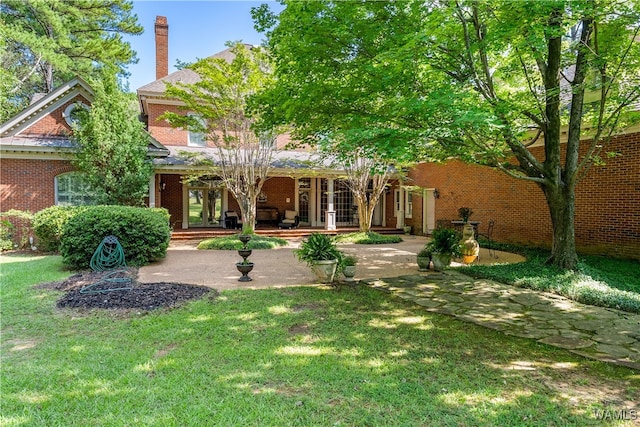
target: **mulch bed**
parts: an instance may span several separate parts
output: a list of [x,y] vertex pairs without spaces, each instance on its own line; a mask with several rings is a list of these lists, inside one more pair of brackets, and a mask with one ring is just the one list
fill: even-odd
[[[38,288],[58,290],[66,292],[57,302],[57,308],[90,309],[94,308],[103,309],[134,309],[148,311],[160,308],[168,308],[175,307],[187,301],[201,298],[207,295],[211,297],[217,296],[217,291],[207,287],[167,282],[143,284],[136,281],[137,269],[133,268],[127,268],[115,274],[111,272],[84,272],[74,275],[63,281],[39,285]],[[130,279],[131,283],[112,282],[104,281],[108,279]],[[131,289],[109,290],[126,287]]]

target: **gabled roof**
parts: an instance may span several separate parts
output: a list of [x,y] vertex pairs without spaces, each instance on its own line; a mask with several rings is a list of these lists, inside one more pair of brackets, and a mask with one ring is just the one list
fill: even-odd
[[[77,148],[67,135],[51,134],[46,133],[25,135],[21,133],[51,113],[59,109],[67,103],[79,96],[85,99],[90,103],[94,101],[94,91],[87,82],[77,77],[60,86],[51,92],[34,100],[29,106],[0,125],[0,153],[4,157],[22,158],[26,156],[36,156],[40,158],[56,158],[73,151]],[[158,141],[151,136],[148,151],[150,157],[160,157],[168,155],[169,151]]]
[[[175,83],[192,84],[200,82],[200,76],[189,68],[184,68],[145,85],[137,89],[137,94],[139,98],[143,113],[146,114],[148,110],[147,108],[146,101],[146,97],[163,97],[166,91],[166,83],[177,84]],[[230,62],[235,58],[235,54],[232,52],[232,48],[228,48],[209,57],[213,59],[218,58]],[[253,48],[253,45],[245,44],[245,46],[249,49]]]
[[46,95],[37,100],[5,122],[0,125],[0,137],[17,136],[23,130],[34,124],[51,112],[56,110],[69,101],[80,95],[88,101],[92,102],[95,94],[89,84],[77,76],[76,78],[62,85]]

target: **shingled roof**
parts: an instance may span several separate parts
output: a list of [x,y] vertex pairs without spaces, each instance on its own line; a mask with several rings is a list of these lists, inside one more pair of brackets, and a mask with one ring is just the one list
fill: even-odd
[[[189,84],[197,83],[200,79],[199,75],[193,71],[187,68],[182,69],[174,72],[160,79],[147,84],[137,89],[138,96],[144,95],[151,96],[163,96],[166,90],[166,83],[170,83],[174,84],[180,82],[180,83]],[[232,52],[232,48],[228,48],[209,57],[210,58],[219,58],[231,62],[235,58],[235,54]],[[253,45],[245,44],[245,46],[249,49],[253,48]]]

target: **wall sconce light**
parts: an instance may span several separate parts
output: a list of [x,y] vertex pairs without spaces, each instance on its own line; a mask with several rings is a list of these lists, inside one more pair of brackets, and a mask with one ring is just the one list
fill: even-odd
[[434,189],[433,194],[434,198],[437,199],[438,199],[440,195],[438,190],[436,189]]
[[162,181],[160,183],[160,190],[163,191],[166,189],[166,182]]

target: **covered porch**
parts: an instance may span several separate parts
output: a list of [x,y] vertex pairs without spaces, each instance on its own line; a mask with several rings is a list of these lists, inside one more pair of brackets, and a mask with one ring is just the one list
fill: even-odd
[[[296,176],[273,175],[265,182],[256,204],[257,217],[256,232],[277,235],[281,221],[285,218],[285,213],[293,211],[297,214],[299,220],[292,233],[309,233],[320,230],[334,232],[339,229],[353,231],[358,229],[359,221],[357,207],[352,193],[343,179],[336,175],[327,174],[322,177]],[[229,229],[229,221],[225,221],[228,214],[235,211],[240,216],[240,209],[237,201],[218,176],[204,176],[194,179],[185,171],[158,171],[152,179],[149,203],[149,207],[163,207],[169,211],[171,217],[170,221],[174,232],[191,231],[185,235],[196,235],[190,233],[237,233],[236,229]],[[378,230],[399,229],[394,218],[393,192],[390,188],[382,197],[375,209],[372,223]]]

